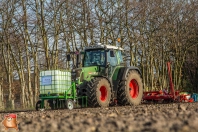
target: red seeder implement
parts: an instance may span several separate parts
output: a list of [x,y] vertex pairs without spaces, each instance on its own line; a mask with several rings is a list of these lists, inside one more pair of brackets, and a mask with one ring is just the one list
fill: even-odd
[[156,101],[154,102],[158,101],[171,102],[193,102],[193,100],[189,94],[180,94],[180,92],[179,91],[175,91],[174,86],[172,81],[172,77],[171,70],[170,62],[167,62],[168,71],[169,79],[170,93],[168,93],[168,91],[166,89],[158,91],[154,91],[144,92],[143,97],[143,101]]

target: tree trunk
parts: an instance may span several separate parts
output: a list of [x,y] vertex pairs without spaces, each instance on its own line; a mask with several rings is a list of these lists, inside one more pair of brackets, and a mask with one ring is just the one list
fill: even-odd
[[5,108],[4,105],[4,99],[3,86],[3,77],[1,77],[0,84],[0,110],[3,110]]

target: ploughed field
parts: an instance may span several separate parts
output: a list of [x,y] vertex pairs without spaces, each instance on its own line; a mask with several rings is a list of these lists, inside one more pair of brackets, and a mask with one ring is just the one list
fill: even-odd
[[[70,110],[66,109],[56,110],[36,111],[18,112],[14,112],[17,116],[17,120],[19,123],[19,132],[198,132],[198,103],[172,103],[168,104],[144,104],[136,106],[121,106],[105,108],[86,108]],[[0,122],[3,121],[4,117],[7,113],[0,113]],[[5,131],[3,126],[4,125],[0,124],[0,130],[1,132]],[[8,129],[8,132],[14,132],[16,129]]]

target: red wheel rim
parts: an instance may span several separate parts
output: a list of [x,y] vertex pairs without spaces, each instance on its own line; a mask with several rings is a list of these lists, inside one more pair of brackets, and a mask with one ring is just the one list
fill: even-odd
[[107,97],[107,90],[105,86],[101,86],[100,89],[101,94],[100,99],[101,101],[105,101]]
[[139,87],[137,81],[134,79],[130,81],[129,84],[129,91],[131,98],[135,99],[135,97],[136,99],[139,93]]

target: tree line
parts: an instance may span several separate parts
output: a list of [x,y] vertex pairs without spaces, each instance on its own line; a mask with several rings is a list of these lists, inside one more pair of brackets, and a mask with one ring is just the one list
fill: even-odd
[[[0,109],[9,108],[13,109],[19,105],[23,108],[34,107],[35,103],[38,99],[39,93],[39,72],[43,70],[60,69],[71,69],[70,65],[66,62],[66,55],[71,52],[75,52],[78,49],[83,49],[83,47],[95,44],[97,42],[119,46],[125,49],[128,56],[130,56],[129,64],[139,67],[142,73],[143,84],[145,90],[157,90],[169,87],[168,77],[166,64],[169,60],[172,65],[172,72],[175,89],[180,90],[185,90],[191,92],[198,92],[198,85],[197,81],[198,73],[198,26],[198,1],[194,0],[8,0],[2,0],[0,4],[0,98]],[[120,38],[120,43],[117,42],[117,38]],[[16,103],[19,98],[20,104]]]

